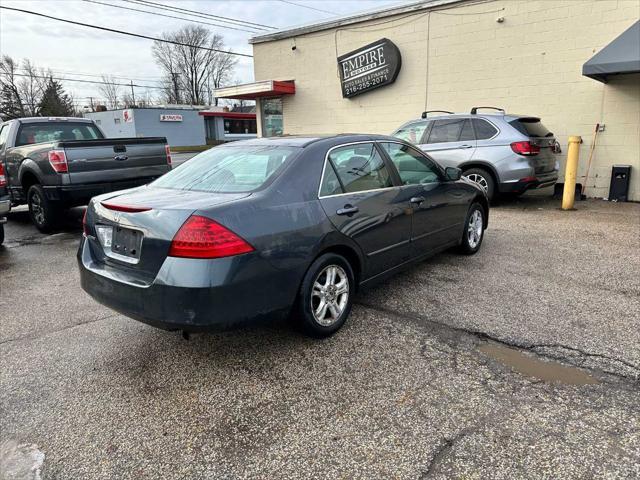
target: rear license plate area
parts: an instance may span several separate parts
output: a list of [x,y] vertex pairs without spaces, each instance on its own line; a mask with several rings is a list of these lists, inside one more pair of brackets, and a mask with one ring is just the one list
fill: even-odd
[[142,239],[142,232],[135,230],[125,228],[118,226],[113,226],[113,237],[111,247],[112,253],[136,260],[140,258],[140,254]]

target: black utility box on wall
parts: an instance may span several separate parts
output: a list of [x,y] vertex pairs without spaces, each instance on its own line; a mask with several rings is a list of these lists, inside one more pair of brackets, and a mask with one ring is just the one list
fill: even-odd
[[613,165],[612,170],[611,179],[608,199],[611,201],[619,201],[626,202],[628,199],[628,194],[630,178],[631,165]]

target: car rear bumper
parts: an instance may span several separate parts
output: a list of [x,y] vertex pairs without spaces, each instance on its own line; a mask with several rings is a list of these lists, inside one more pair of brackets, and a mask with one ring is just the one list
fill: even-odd
[[558,171],[556,170],[551,172],[521,179],[513,182],[504,182],[500,184],[499,189],[501,193],[522,193],[528,190],[533,189],[549,187],[555,185],[558,179]]
[[114,182],[90,184],[79,184],[48,186],[42,186],[48,199],[63,202],[67,204],[83,204],[93,197],[101,194],[138,187],[149,183],[158,177],[144,177],[135,179]]
[[296,275],[292,272],[277,270],[257,255],[248,262],[240,262],[234,257],[210,260],[167,258],[154,280],[149,283],[131,281],[123,271],[95,261],[87,238],[83,237],[78,252],[78,261],[82,288],[98,302],[122,314],[155,327],[167,330],[202,331],[227,328],[289,309],[297,291]]
[[5,198],[7,199],[0,199],[0,223],[5,223],[6,221],[5,215],[9,213],[11,206],[11,202],[9,198]]

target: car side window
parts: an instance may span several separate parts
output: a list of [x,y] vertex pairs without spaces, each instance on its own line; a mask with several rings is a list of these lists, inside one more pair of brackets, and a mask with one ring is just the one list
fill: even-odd
[[10,129],[8,124],[0,126],[0,150],[3,150],[6,144],[9,132]]
[[325,170],[320,190],[320,196],[327,196],[339,194],[344,193],[344,192],[333,167],[330,162],[327,162],[325,166]]
[[406,125],[402,127],[393,134],[393,136],[402,140],[407,141],[413,143],[421,143],[424,133],[427,129],[430,122],[424,121],[419,122],[414,122],[410,124]]
[[403,185],[412,185],[439,182],[441,178],[438,166],[431,160],[424,155],[406,145],[398,143],[385,142],[380,144],[387,153],[398,171],[401,181]]
[[460,136],[458,141],[474,141],[476,138],[472,127],[471,122],[468,118],[464,123],[461,131]]
[[331,172],[330,166],[334,167],[335,171],[345,191],[349,193],[385,188],[393,186],[391,175],[383,159],[376,149],[373,143],[349,145],[332,150],[328,158],[330,163],[325,169],[325,176],[327,180],[323,179],[322,185],[330,184]]
[[473,125],[475,129],[476,135],[477,140],[489,139],[495,136],[499,132],[493,125],[486,121],[481,119],[473,119]]
[[436,120],[431,130],[427,144],[436,143],[458,142],[466,119],[462,118],[455,118],[451,119]]

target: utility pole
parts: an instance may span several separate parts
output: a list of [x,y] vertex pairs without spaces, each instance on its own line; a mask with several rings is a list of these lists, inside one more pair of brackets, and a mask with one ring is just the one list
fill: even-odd
[[179,104],[180,103],[179,92],[178,83],[178,79],[179,73],[175,72],[170,72],[172,78],[173,86],[173,94],[174,98],[173,100],[175,104]]
[[136,105],[134,89],[134,85],[132,80],[130,80],[131,89],[132,101],[134,107]]

